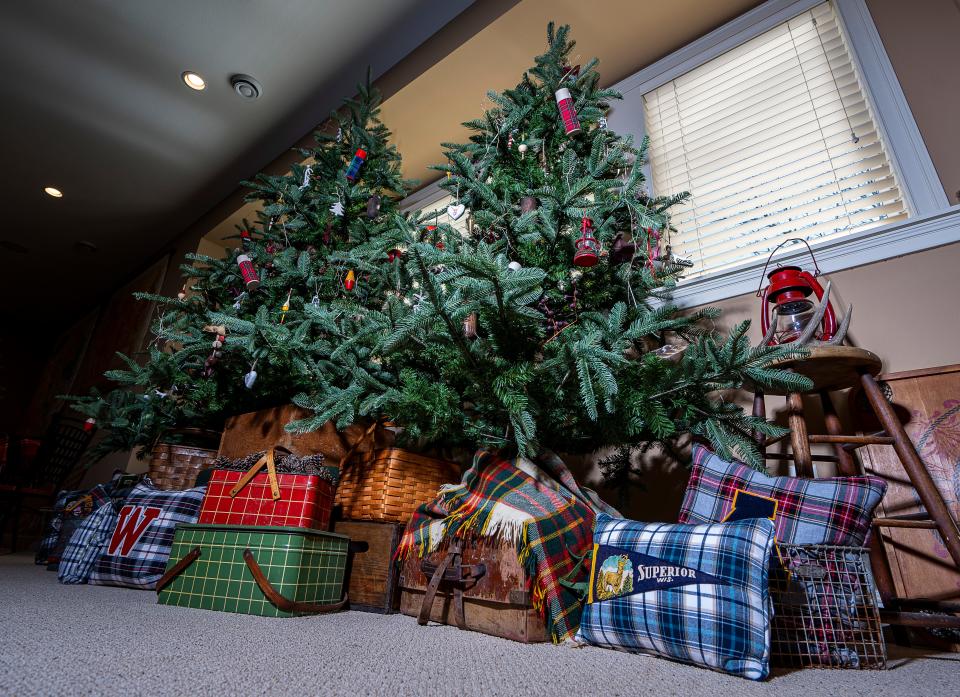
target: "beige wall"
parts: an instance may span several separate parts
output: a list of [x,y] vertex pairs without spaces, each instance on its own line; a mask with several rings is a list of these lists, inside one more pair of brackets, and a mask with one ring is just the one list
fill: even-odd
[[952,204],[960,203],[960,150],[957,131],[960,120],[960,6],[956,0],[866,0],[869,9],[941,180]]

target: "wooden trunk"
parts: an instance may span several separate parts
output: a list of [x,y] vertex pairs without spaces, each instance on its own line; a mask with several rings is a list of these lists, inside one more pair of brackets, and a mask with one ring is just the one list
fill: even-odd
[[[279,445],[287,448],[297,455],[303,456],[320,453],[324,455],[328,464],[339,466],[341,458],[350,450],[351,445],[363,439],[365,428],[361,425],[351,425],[339,433],[331,422],[326,424],[319,430],[302,434],[296,434],[286,430],[285,426],[292,421],[312,416],[311,412],[291,404],[238,415],[229,418],[225,425],[218,455],[232,459],[241,457]],[[374,444],[369,438],[359,443],[354,452],[363,453],[377,445],[385,444],[392,434],[381,429],[377,433],[378,442]]]
[[[880,387],[893,405],[921,458],[955,520],[960,519],[960,364],[936,368],[878,376]],[[916,528],[882,528],[879,532],[891,570],[897,595],[905,598],[960,602],[960,575],[936,530]],[[924,510],[916,491],[911,485],[893,448],[884,446],[869,446],[859,450],[865,470],[886,479],[888,490],[877,512],[877,516],[890,517],[920,513]],[[878,428],[859,396],[853,396],[851,407],[860,429],[869,432]],[[954,644],[952,650],[960,650],[960,645]]]
[[[532,607],[525,569],[519,563],[514,546],[480,541],[465,542],[462,564],[467,565],[485,564],[486,573],[464,591],[464,616],[467,629],[524,643],[543,642],[549,640],[543,617]],[[421,570],[423,561],[439,564],[448,551],[442,549],[422,558],[413,551],[401,565],[400,585],[401,589],[400,609],[403,614],[415,616],[419,614],[429,580]],[[453,592],[445,582],[440,587],[434,599],[430,620],[454,626]]]
[[[351,542],[347,570],[347,579],[350,609],[387,614],[395,613],[398,608],[398,566],[393,559],[402,531],[401,526],[391,523],[340,521],[334,524],[334,532],[349,537]],[[362,551],[357,550],[356,546],[367,547]]]

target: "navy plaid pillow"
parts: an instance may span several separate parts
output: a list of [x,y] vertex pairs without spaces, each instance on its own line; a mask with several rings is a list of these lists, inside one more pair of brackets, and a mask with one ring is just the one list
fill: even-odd
[[196,522],[205,491],[205,486],[182,491],[164,491],[155,488],[149,479],[145,479],[132,490],[120,508],[117,521],[90,577],[90,584],[112,585],[152,590],[164,572],[173,541],[175,529],[178,524]]
[[83,491],[61,490],[57,495],[53,508],[53,513],[47,525],[35,556],[35,563],[39,565],[47,564],[50,556],[56,547],[64,519],[64,508],[73,500],[83,495]]
[[107,490],[104,486],[98,485],[90,491],[94,509],[92,513],[81,519],[66,545],[60,558],[58,569],[58,580],[65,584],[86,584],[102,547],[115,524],[117,517]]
[[877,477],[869,476],[840,477],[824,479],[806,479],[794,477],[772,477],[735,462],[726,462],[703,447],[694,446],[693,465],[679,517],[680,523],[708,523],[755,517],[769,518],[775,522],[777,541],[786,544],[804,545],[808,544],[863,545],[868,535],[874,510],[885,493],[886,483]]
[[598,514],[594,530],[594,551],[588,598],[576,639],[598,646],[650,653],[755,680],[765,679],[769,671],[771,614],[768,581],[769,558],[774,546],[774,526],[769,520],[757,519],[710,525],[643,523]]

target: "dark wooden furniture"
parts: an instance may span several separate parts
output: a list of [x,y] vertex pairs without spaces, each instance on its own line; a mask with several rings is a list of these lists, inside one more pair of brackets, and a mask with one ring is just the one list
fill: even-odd
[[[766,453],[766,448],[783,439],[767,440],[758,436],[763,455],[769,459],[789,459],[795,462],[797,476],[814,477],[813,463],[819,461],[833,462],[841,475],[861,474],[862,467],[856,458],[856,449],[865,446],[892,446],[903,469],[915,489],[927,513],[926,517],[887,517],[874,519],[874,527],[922,527],[938,530],[955,566],[960,570],[960,531],[941,495],[894,410],[875,378],[883,366],[880,358],[869,351],[854,347],[813,347],[808,357],[781,362],[778,366],[810,377],[814,385],[808,394],[817,395],[822,405],[827,434],[809,434],[801,394],[786,393],[791,454]],[[882,620],[893,625],[932,627],[960,627],[957,604],[933,607],[947,614],[934,615],[911,611],[909,600],[897,598],[890,566],[875,535],[871,547],[871,559],[876,582],[886,609],[881,614]],[[867,435],[846,435],[828,392],[859,387],[881,427],[880,431]],[[764,392],[756,391],[754,401],[754,415],[765,416]],[[833,446],[834,455],[813,454],[810,444],[828,444]],[[923,609],[928,612],[932,607],[928,604]]]
[[0,540],[2,540],[8,524],[12,522],[10,552],[16,551],[22,514],[25,508],[39,509],[50,505],[60,487],[76,466],[93,437],[94,429],[85,429],[83,421],[56,415],[41,443],[35,459],[31,463],[15,462],[7,464],[14,469],[12,481],[0,484]]

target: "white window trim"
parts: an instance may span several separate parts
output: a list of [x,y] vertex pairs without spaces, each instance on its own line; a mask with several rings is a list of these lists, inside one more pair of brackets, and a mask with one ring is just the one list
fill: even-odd
[[[832,0],[849,41],[851,51],[889,155],[910,214],[910,219],[855,233],[840,240],[812,244],[821,272],[830,273],[910,254],[960,241],[960,204],[951,207],[864,0]],[[608,117],[610,128],[623,135],[633,134],[637,142],[644,134],[642,95],[819,4],[825,0],[770,0],[613,86],[625,99],[615,102]],[[756,291],[764,258],[743,265],[679,283],[673,294],[674,303],[685,307],[701,305]],[[402,211],[428,210],[448,193],[439,187],[440,179],[400,201]],[[810,264],[805,248],[798,245],[783,250],[776,258],[783,263]]]
[[[840,240],[813,245],[821,271],[829,273],[960,241],[960,205],[951,207],[864,0],[832,0],[849,41],[852,55],[861,77],[911,217],[907,220],[878,227],[848,236]],[[768,0],[768,1],[613,86],[625,99],[614,103],[608,118],[611,129],[621,134],[633,134],[637,141],[644,136],[643,95],[810,9],[825,0]],[[674,293],[674,301],[681,306],[699,305],[747,293],[756,289],[764,259],[682,282]],[[804,259],[799,250],[789,248],[776,258],[784,262]]]

